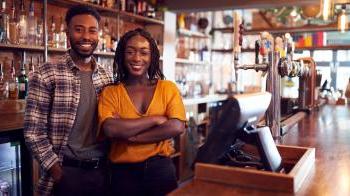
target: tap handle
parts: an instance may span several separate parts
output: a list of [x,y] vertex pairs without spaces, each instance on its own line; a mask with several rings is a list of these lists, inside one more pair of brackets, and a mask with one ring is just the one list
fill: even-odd
[[259,59],[260,45],[260,41],[258,40],[256,40],[255,45],[255,64],[259,64]]
[[242,22],[239,26],[239,45],[242,46],[243,38],[243,34],[245,29],[244,28],[244,22],[242,19]]

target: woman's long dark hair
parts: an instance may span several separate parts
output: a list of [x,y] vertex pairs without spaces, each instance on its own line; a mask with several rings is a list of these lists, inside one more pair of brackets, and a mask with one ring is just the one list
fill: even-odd
[[127,42],[133,37],[139,35],[145,38],[149,42],[151,51],[151,60],[150,65],[148,71],[149,80],[161,79],[161,80],[165,79],[165,78],[159,64],[160,56],[158,48],[156,42],[148,32],[140,28],[137,28],[137,29],[129,31],[122,36],[118,43],[117,48],[115,54],[113,66],[113,72],[115,79],[115,83],[125,82],[127,78],[128,80],[129,74],[125,66],[125,60],[124,58],[126,46]]

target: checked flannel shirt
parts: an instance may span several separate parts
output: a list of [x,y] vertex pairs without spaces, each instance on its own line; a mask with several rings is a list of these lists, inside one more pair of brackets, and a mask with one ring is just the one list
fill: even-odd
[[[36,188],[38,195],[50,195],[53,187],[53,178],[49,175],[48,170],[51,166],[57,162],[62,162],[63,154],[62,155],[63,148],[67,143],[76,116],[80,95],[80,80],[78,75],[79,71],[78,67],[75,65],[68,52],[55,63],[46,63],[38,67],[30,78],[26,109],[25,113],[24,130],[24,135],[27,146],[39,163],[43,171]],[[94,58],[92,58],[94,66],[92,80],[95,87],[97,97],[105,86],[113,82],[112,72],[106,70],[98,64]]]

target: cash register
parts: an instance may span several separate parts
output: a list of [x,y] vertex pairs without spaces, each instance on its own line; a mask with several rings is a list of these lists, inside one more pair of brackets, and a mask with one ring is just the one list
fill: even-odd
[[[246,94],[235,95],[227,100],[221,107],[219,111],[218,116],[212,126],[206,141],[204,145],[199,150],[196,157],[195,162],[225,165],[243,167],[255,167],[256,169],[276,172],[280,172],[283,170],[282,165],[282,159],[273,140],[269,127],[260,125],[265,112],[269,106],[271,99],[271,94],[267,92]],[[257,150],[258,154],[253,154],[245,151],[243,147],[245,144],[254,146]]]

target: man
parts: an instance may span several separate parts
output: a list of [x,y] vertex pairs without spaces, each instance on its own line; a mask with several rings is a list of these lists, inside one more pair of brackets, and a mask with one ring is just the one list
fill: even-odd
[[24,134],[27,145],[40,164],[43,172],[36,188],[39,195],[90,195],[105,195],[107,183],[107,176],[105,165],[108,146],[106,142],[97,140],[96,136],[97,130],[97,99],[103,87],[113,82],[113,78],[111,72],[104,70],[96,61],[92,55],[98,43],[98,37],[100,16],[97,11],[90,7],[79,5],[69,9],[66,15],[67,33],[71,47],[61,60],[56,63],[46,63],[39,67],[33,75],[29,85],[29,94],[27,100]]

